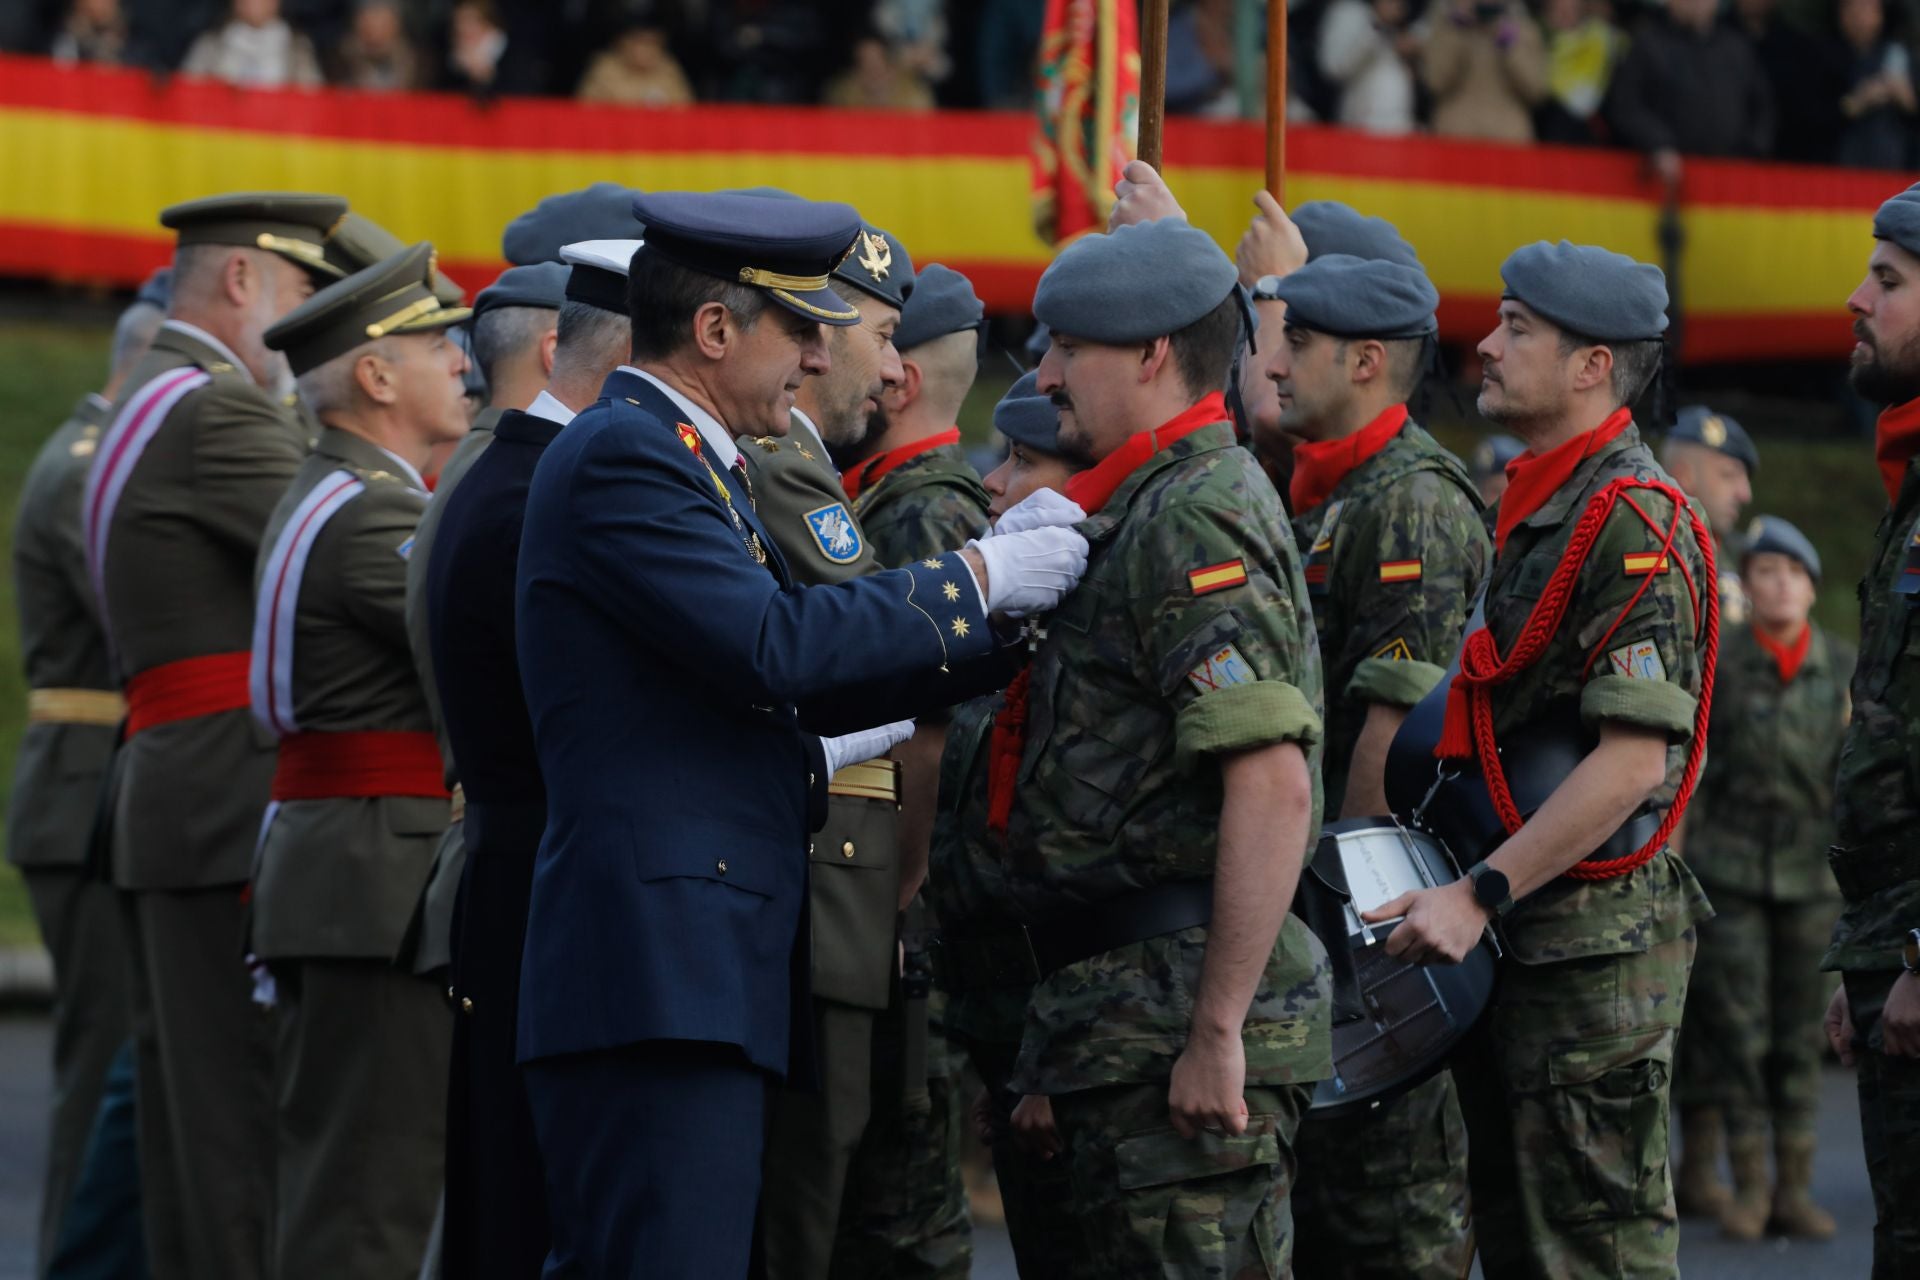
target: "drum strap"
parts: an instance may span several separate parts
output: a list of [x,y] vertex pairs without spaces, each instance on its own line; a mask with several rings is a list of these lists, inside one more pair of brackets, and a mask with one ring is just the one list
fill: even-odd
[[[1509,653],[1502,657],[1490,631],[1483,626],[1467,636],[1448,696],[1445,727],[1433,754],[1442,759],[1476,759],[1499,817],[1509,836],[1524,825],[1502,765],[1493,727],[1492,688],[1515,678],[1541,658],[1572,602],[1573,588],[1587,558],[1617,503],[1626,502],[1661,540],[1657,563],[1673,560],[1694,598],[1696,617],[1705,604],[1705,650],[1693,732],[1677,794],[1662,823],[1641,848],[1620,858],[1583,861],[1564,873],[1575,879],[1600,880],[1627,874],[1652,859],[1666,843],[1684,815],[1704,760],[1719,638],[1719,608],[1712,538],[1679,489],[1663,483],[1624,477],[1611,482],[1595,495],[1581,515],[1564,554]],[[1673,558],[1673,542],[1684,510],[1704,561],[1706,590],[1700,591],[1683,564]],[[1630,489],[1649,489],[1666,497],[1674,506],[1673,516],[1664,531],[1629,494]],[[1589,657],[1589,667],[1653,582],[1651,572]]]

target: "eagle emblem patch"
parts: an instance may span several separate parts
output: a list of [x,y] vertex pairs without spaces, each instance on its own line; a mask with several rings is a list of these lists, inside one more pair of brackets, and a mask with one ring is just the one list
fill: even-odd
[[830,561],[837,564],[845,564],[857,559],[863,549],[863,543],[858,529],[844,502],[836,502],[805,513],[805,518],[808,528],[821,552]]

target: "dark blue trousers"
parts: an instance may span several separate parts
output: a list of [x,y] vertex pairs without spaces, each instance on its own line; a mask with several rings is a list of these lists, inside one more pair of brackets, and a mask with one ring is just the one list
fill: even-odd
[[538,1141],[545,1164],[553,1245],[543,1274],[549,1280],[743,1280],[749,1273],[760,1184],[768,1078],[730,1045],[660,1041],[532,1061],[522,1067]]

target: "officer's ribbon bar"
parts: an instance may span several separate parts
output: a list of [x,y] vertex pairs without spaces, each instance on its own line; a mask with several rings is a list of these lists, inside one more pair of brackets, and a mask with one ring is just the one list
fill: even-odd
[[1423,561],[1418,559],[1379,563],[1379,581],[1383,583],[1412,582],[1422,578]]
[[1645,576],[1651,574],[1664,574],[1670,570],[1670,557],[1662,552],[1627,553],[1623,554],[1623,573],[1627,576]]
[[1245,584],[1248,578],[1243,558],[1191,570],[1188,575],[1192,593],[1197,596]]

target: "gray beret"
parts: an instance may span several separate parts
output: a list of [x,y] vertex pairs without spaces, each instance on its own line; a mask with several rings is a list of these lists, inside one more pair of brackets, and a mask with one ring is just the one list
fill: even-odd
[[1421,267],[1417,252],[1385,218],[1363,215],[1346,204],[1335,201],[1311,201],[1303,204],[1289,214],[1306,244],[1310,260],[1324,255],[1341,254],[1367,259],[1394,262],[1413,267]]
[[1036,291],[1032,312],[1054,332],[1107,345],[1142,342],[1186,328],[1226,302],[1237,286],[1238,272],[1234,264],[1207,233],[1176,217],[1122,226],[1111,233],[1086,235],[1068,246],[1043,273]]
[[958,332],[978,330],[984,321],[984,307],[967,276],[938,263],[926,265],[915,277],[913,291],[904,308],[894,339],[895,348],[903,353],[926,342]]
[[598,181],[585,189],[546,197],[535,208],[511,220],[502,234],[502,255],[514,266],[559,261],[562,247],[575,242],[610,239],[629,239],[641,236],[644,230],[634,217],[632,202],[637,190],[612,183]]
[[156,269],[140,286],[134,298],[134,303],[149,305],[164,311],[170,309],[173,290],[173,268],[168,266]]
[[572,268],[559,260],[511,267],[478,294],[472,307],[476,317],[494,309],[505,307],[531,307],[558,310],[566,299],[566,291]]
[[1666,331],[1668,296],[1662,269],[1596,246],[1575,245],[1563,240],[1554,245],[1542,240],[1516,250],[1500,267],[1508,298],[1514,298],[1569,333],[1598,341],[1639,341],[1657,339]]
[[1915,184],[1884,202],[1875,213],[1872,230],[1876,239],[1891,241],[1910,253],[1920,256],[1920,184]]
[[1037,373],[1029,372],[1016,381],[994,409],[994,428],[1011,441],[1047,454],[1058,454],[1059,408],[1050,397],[1037,392]]
[[1369,260],[1340,253],[1311,257],[1306,264],[1279,280],[1275,294],[1287,304],[1286,322],[1290,326],[1342,337],[1406,338],[1427,336],[1437,331],[1438,293],[1420,268],[1380,259]]
[[1748,557],[1763,553],[1783,554],[1797,561],[1805,568],[1817,584],[1821,578],[1821,562],[1817,551],[1809,539],[1795,526],[1780,517],[1762,515],[1755,518],[1749,526],[1741,557],[1743,568]]
[[1521,441],[1511,436],[1502,434],[1492,436],[1482,441],[1473,452],[1471,463],[1473,474],[1477,477],[1486,477],[1503,473],[1507,465],[1526,451],[1527,446]]
[[1742,463],[1750,476],[1757,474],[1759,461],[1756,447],[1750,437],[1738,422],[1726,415],[1716,413],[1704,406],[1694,405],[1681,409],[1675,425],[1668,433],[1668,440],[1698,444],[1716,450]]

